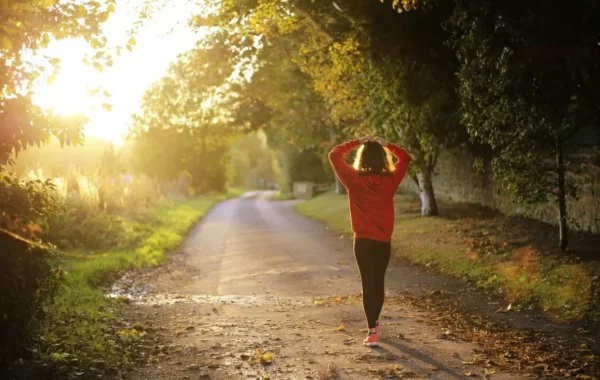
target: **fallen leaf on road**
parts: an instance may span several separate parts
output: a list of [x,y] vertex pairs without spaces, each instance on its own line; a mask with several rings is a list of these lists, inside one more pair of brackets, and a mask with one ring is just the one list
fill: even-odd
[[511,311],[512,309],[512,303],[510,303],[505,309],[501,308],[496,311],[498,313],[506,313]]
[[472,372],[465,372],[463,375],[467,377],[477,377],[477,374],[476,374]]
[[339,325],[335,330],[335,331],[342,332],[340,331],[345,331],[345,326],[343,323]]
[[248,358],[248,362],[252,364],[252,363],[256,363],[264,365],[268,365],[271,364],[275,357],[273,353],[268,352],[264,352],[260,349],[258,349],[255,357]]

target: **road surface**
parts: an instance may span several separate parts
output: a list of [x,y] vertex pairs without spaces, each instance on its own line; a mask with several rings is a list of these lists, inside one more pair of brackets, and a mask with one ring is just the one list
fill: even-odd
[[[294,202],[268,201],[270,193],[256,192],[217,205],[191,233],[180,249],[165,266],[136,279],[131,313],[141,322],[155,327],[160,335],[159,343],[146,354],[143,364],[130,373],[130,379],[357,379],[400,378],[463,379],[470,375],[484,378],[489,370],[472,364],[471,357],[478,347],[469,343],[444,339],[439,329],[427,323],[427,314],[403,303],[396,295],[432,284],[440,286],[441,279],[418,272],[418,267],[391,266],[387,275],[388,298],[382,314],[382,347],[374,349],[361,346],[366,330],[360,295],[360,281],[352,252],[352,241],[331,232],[322,224],[299,215],[293,209]],[[495,372],[489,379],[515,379],[519,377]],[[258,359],[272,364],[256,364]]]

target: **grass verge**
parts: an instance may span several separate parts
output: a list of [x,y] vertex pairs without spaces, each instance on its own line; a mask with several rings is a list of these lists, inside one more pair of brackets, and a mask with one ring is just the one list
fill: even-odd
[[[394,253],[413,262],[437,268],[440,272],[474,282],[480,287],[500,293],[517,307],[532,305],[540,308],[550,317],[556,320],[579,320],[585,317],[597,320],[598,300],[593,295],[594,279],[600,272],[599,266],[594,261],[583,261],[574,255],[560,255],[554,247],[554,228],[535,221],[508,217],[477,206],[460,203],[440,202],[442,216],[424,218],[419,215],[419,200],[413,194],[397,194],[396,199],[396,225],[393,240]],[[351,233],[347,196],[328,193],[296,206],[300,213],[324,222],[333,229],[342,233]],[[573,250],[583,252],[594,247],[598,237],[575,236]]]
[[73,367],[83,370],[99,370],[113,368],[129,361],[128,345],[141,338],[143,328],[119,328],[118,317],[121,300],[106,298],[104,289],[124,271],[158,265],[165,259],[167,254],[178,246],[190,228],[208,212],[209,208],[228,197],[224,195],[214,195],[191,200],[165,204],[155,208],[153,217],[142,226],[146,231],[146,236],[138,247],[130,250],[95,253],[77,252],[68,255],[65,260],[66,277],[56,297],[42,335],[41,360],[46,363],[50,363],[55,372],[73,371]]

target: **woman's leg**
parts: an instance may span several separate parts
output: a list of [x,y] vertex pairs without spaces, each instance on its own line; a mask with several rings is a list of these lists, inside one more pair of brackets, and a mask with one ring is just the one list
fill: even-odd
[[368,239],[355,239],[354,246],[355,256],[361,277],[363,296],[363,304],[368,325],[370,329],[375,327],[381,311],[384,299],[384,276],[389,260],[389,244]]
[[377,289],[377,282],[375,277],[376,269],[373,248],[373,240],[365,239],[354,239],[354,255],[362,283],[363,299],[363,305],[367,319],[367,323],[370,329],[376,326],[379,310],[379,298],[376,293]]
[[377,247],[373,252],[375,257],[374,262],[374,301],[376,312],[376,321],[378,321],[384,303],[385,295],[385,275],[389,262],[391,254],[391,243],[377,242]]

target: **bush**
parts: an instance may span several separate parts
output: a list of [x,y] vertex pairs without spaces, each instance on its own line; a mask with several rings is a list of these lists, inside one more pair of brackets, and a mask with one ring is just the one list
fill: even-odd
[[0,230],[0,290],[0,337],[0,370],[18,358],[23,357],[24,348],[28,346],[39,331],[40,323],[44,316],[46,309],[54,294],[63,273],[56,264],[56,254],[49,250],[3,230]]
[[0,337],[0,370],[9,363],[22,356],[24,348],[36,334],[44,314],[45,307],[51,299],[62,273],[55,263],[56,257],[52,252],[35,242],[26,239],[38,239],[43,227],[39,226],[59,212],[60,206],[55,196],[54,186],[48,181],[37,180],[31,181],[22,181],[0,168],[0,264]]
[[[132,223],[131,221],[147,222],[151,217],[151,211],[162,198],[159,184],[142,175],[103,175],[99,170],[86,173],[71,168],[64,176],[52,178],[54,196],[61,205],[62,212],[48,218],[43,238],[64,250],[85,250],[90,251],[127,248],[139,243],[145,231],[139,228],[140,223]],[[30,177],[45,178],[41,172],[35,173],[31,172]]]
[[44,224],[47,219],[52,215],[56,215],[60,210],[60,203],[57,198],[54,185],[51,181],[45,180],[20,181],[15,175],[5,171],[0,166],[0,227],[23,236],[30,237],[37,235],[42,231],[38,224]]
[[49,222],[49,228],[44,238],[66,251],[79,250],[92,251],[127,248],[139,243],[144,234],[144,229],[133,223],[129,223],[119,216],[100,211],[87,210],[83,208],[69,208],[64,215],[52,218]]

